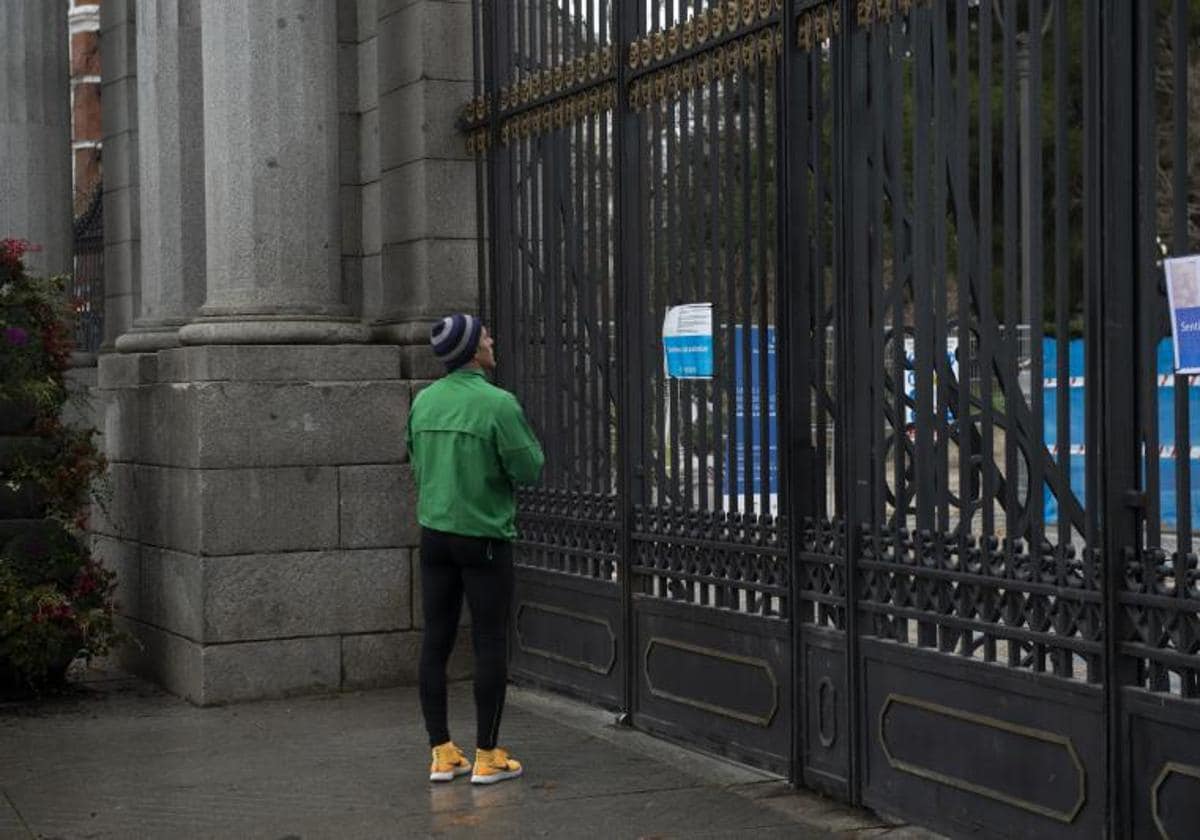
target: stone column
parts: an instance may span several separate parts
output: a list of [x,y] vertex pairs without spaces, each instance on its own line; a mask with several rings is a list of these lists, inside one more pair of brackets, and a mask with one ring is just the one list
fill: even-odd
[[100,9],[101,29],[102,98],[104,235],[105,283],[103,351],[112,351],[116,338],[130,329],[135,316],[139,311],[141,259],[140,220],[138,196],[138,135],[136,29],[135,0],[105,0]]
[[200,318],[179,330],[184,344],[289,343],[342,343],[366,341],[368,331],[341,300],[337,77],[337,8],[335,0],[230,0],[202,4],[205,164],[206,170],[207,296]]
[[140,191],[142,258],[140,311],[131,331],[117,339],[116,348],[122,352],[145,352],[178,345],[178,328],[187,322],[203,303],[205,288],[205,228],[203,106],[201,54],[200,0],[141,0],[137,18],[138,110],[142,116],[139,134]]
[[428,349],[429,323],[450,311],[475,311],[479,304],[474,165],[457,124],[463,105],[472,97],[472,5],[444,0],[423,0],[409,3],[380,3],[378,26],[378,146],[381,186],[382,275],[376,283],[364,275],[364,314],[374,322],[375,339],[401,344],[405,376],[417,379],[437,378],[443,371]]
[[55,274],[71,271],[73,260],[70,103],[67,10],[65,2],[29,2],[25,0],[0,0],[0,237],[27,239],[42,249],[27,255],[26,263],[33,274]]

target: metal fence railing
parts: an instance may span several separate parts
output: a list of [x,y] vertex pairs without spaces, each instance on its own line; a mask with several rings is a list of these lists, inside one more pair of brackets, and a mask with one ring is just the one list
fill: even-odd
[[97,187],[86,209],[74,222],[74,244],[73,271],[67,288],[77,315],[75,331],[76,349],[80,352],[95,353],[102,342],[104,309],[104,236],[102,191]]

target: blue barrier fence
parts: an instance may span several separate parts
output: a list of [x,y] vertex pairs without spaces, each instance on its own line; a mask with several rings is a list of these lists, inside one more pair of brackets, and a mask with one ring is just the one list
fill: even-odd
[[[1069,341],[1068,360],[1068,428],[1061,438],[1057,426],[1058,389],[1064,384],[1057,380],[1058,368],[1057,344],[1053,338],[1043,340],[1044,380],[1044,441],[1057,459],[1064,446],[1070,446],[1069,470],[1072,489],[1085,505],[1085,414],[1087,382],[1084,377],[1084,341],[1079,339]],[[1157,349],[1156,382],[1158,420],[1160,520],[1167,529],[1175,529],[1178,519],[1178,502],[1176,488],[1175,391],[1173,371],[1174,355],[1170,338],[1161,341]],[[1200,522],[1200,457],[1200,393],[1200,387],[1194,384],[1189,389],[1189,441],[1191,448],[1187,455],[1192,466],[1190,479],[1192,523]],[[1056,521],[1058,516],[1057,500],[1045,489],[1045,516],[1047,521]]]
[[[732,336],[735,391],[734,419],[731,425],[729,438],[734,454],[735,467],[731,470],[727,459],[725,465],[724,495],[739,495],[744,493],[748,479],[751,493],[760,495],[763,487],[761,402],[760,387],[761,374],[759,326],[749,326],[749,376],[751,409],[749,423],[745,413],[745,401],[744,326],[735,325]],[[778,429],[777,414],[777,372],[775,327],[769,325],[766,336],[766,350],[768,465],[768,494],[775,496],[779,491]],[[751,464],[745,464],[745,442],[748,434],[751,446]]]
[[[1065,384],[1058,381],[1058,348],[1055,338],[1043,339],[1043,379],[1044,441],[1057,462],[1065,460],[1069,467],[1071,488],[1082,504],[1087,505],[1085,484],[1086,456],[1085,430],[1086,392],[1084,341],[1078,338],[1069,342],[1067,371],[1068,423],[1061,438],[1057,426],[1058,389]],[[753,494],[762,493],[762,434],[760,389],[760,343],[757,325],[749,329],[750,349],[749,379],[751,404],[749,423],[744,411],[745,367],[743,360],[744,338],[742,326],[733,329],[733,346],[736,406],[729,436],[733,455],[733,469],[726,460],[723,492],[727,495],[744,493],[747,479]],[[1168,529],[1177,528],[1178,506],[1176,486],[1174,354],[1170,338],[1159,342],[1156,369],[1159,446],[1159,492],[1161,524]],[[775,328],[767,330],[768,460],[768,494],[778,494],[778,430],[776,414],[776,373]],[[1200,523],[1200,384],[1189,387],[1189,450],[1192,523]],[[1058,521],[1058,502],[1048,488],[1044,488],[1044,514],[1047,522]],[[751,463],[746,465],[744,443],[748,434],[751,445]],[[1065,459],[1060,454],[1066,447],[1069,454]]]

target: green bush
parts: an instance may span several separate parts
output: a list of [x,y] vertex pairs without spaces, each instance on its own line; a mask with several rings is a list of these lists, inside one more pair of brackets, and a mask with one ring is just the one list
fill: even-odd
[[0,240],[0,441],[0,526],[0,620],[0,692],[41,692],[61,685],[73,660],[106,654],[119,637],[114,624],[115,576],[92,557],[85,540],[89,505],[103,502],[97,491],[107,464],[95,444],[95,430],[68,427],[61,421],[64,405],[72,398],[65,379],[72,347],[73,303],[67,299],[63,278],[35,278],[26,274],[22,258],[28,244],[13,240]]

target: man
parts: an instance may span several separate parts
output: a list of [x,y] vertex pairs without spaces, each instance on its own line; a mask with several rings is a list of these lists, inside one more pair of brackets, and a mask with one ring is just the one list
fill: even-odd
[[420,662],[420,699],[432,750],[431,781],[448,781],[472,771],[472,765],[450,738],[447,721],[446,665],[455,642],[464,592],[470,608],[475,662],[474,690],[477,718],[477,748],[471,782],[489,784],[521,776],[523,767],[496,744],[506,690],[507,633],[513,587],[512,540],[516,537],[514,488],[538,480],[544,461],[543,451],[514,395],[489,383],[484,373],[496,369],[493,340],[477,317],[457,313],[434,324],[430,337],[435,355],[448,367],[446,376],[422,390],[413,401],[408,422],[407,443],[418,492],[418,519],[422,529],[420,558],[425,629]]

